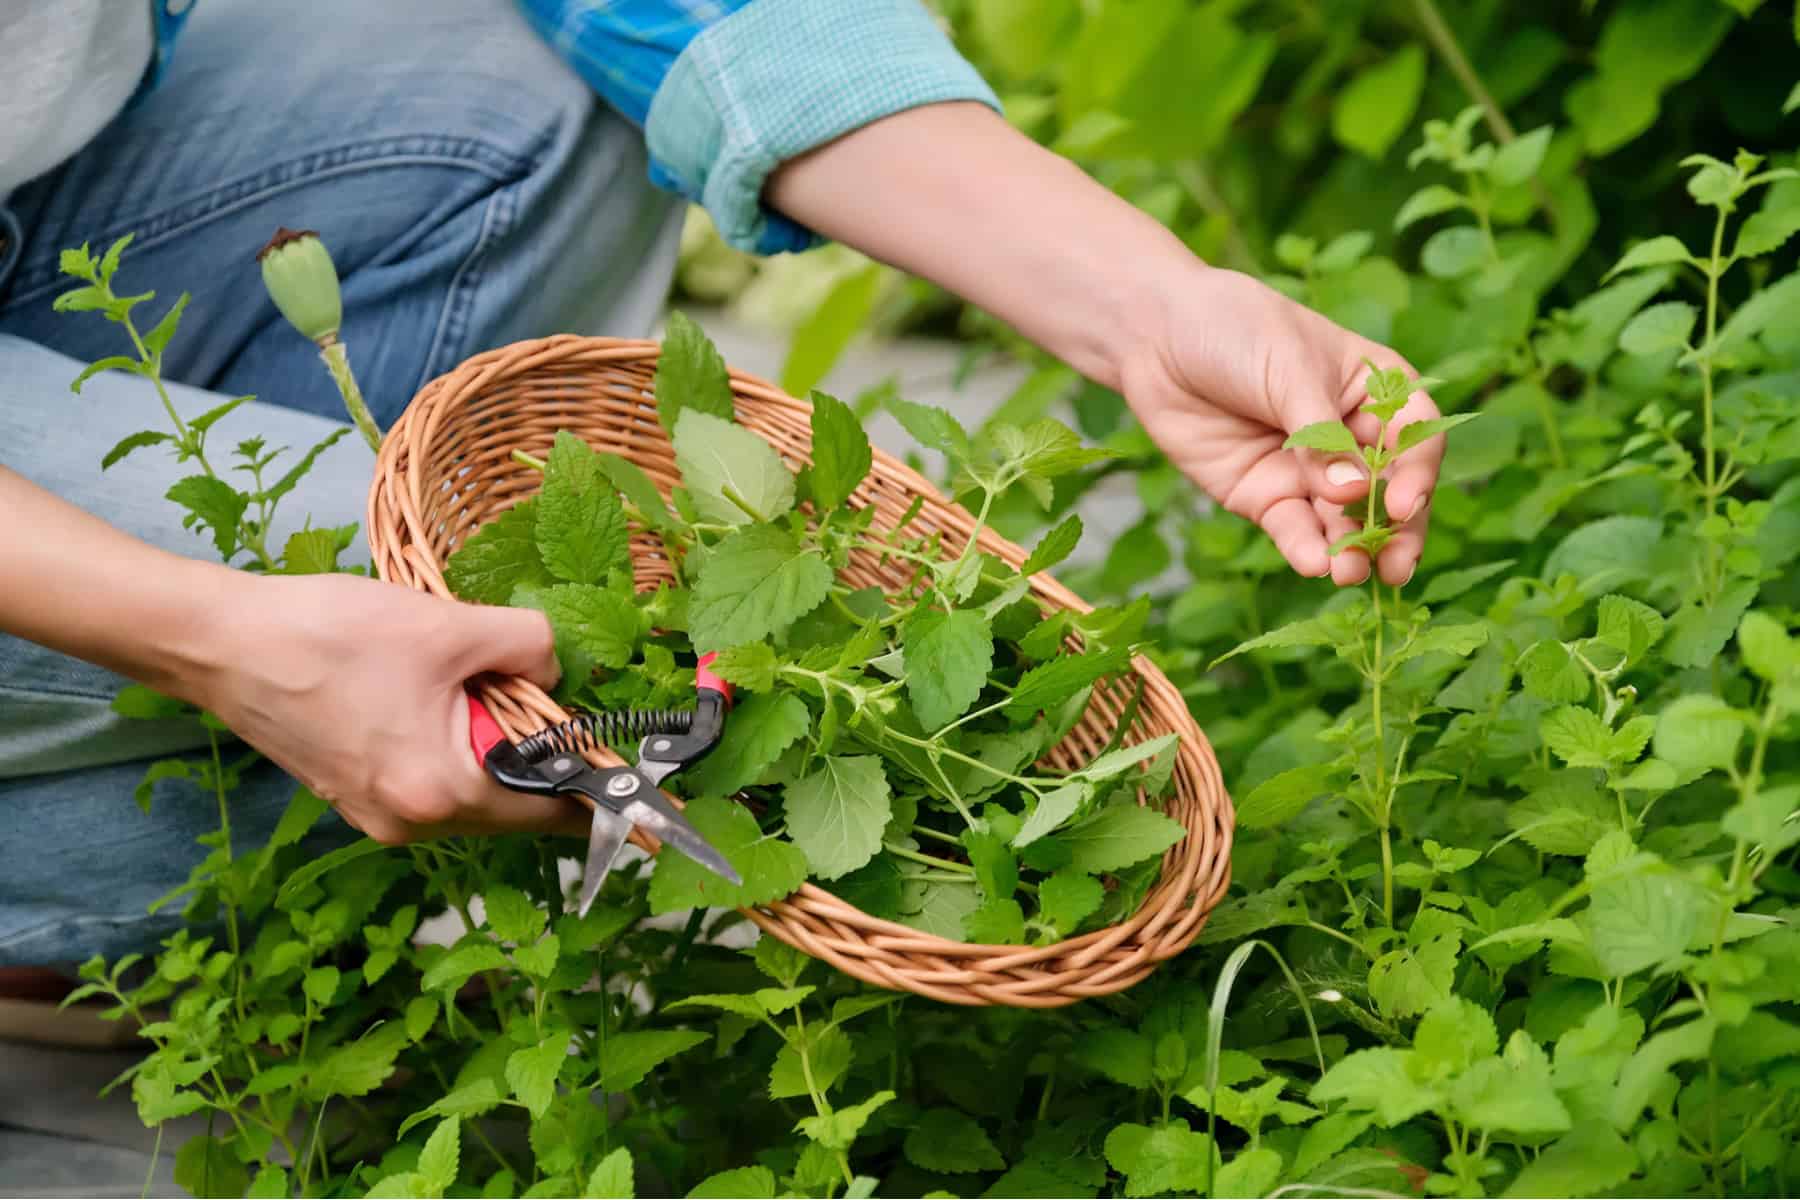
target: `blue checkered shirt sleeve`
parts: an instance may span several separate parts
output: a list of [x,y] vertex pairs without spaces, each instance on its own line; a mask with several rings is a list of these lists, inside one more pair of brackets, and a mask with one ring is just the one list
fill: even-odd
[[817,235],[762,204],[762,185],[779,163],[886,115],[945,100],[972,100],[1000,110],[995,94],[957,51],[920,0],[517,0],[534,27],[611,106],[645,130],[654,182],[705,206],[728,243],[758,254],[803,250],[818,242]]

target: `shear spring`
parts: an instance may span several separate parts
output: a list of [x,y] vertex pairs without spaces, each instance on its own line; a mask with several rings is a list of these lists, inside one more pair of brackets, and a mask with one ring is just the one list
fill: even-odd
[[542,730],[517,743],[521,755],[530,763],[538,763],[557,753],[582,753],[602,745],[617,746],[644,737],[660,734],[686,734],[691,730],[694,714],[691,710],[627,709],[596,713],[585,713]]

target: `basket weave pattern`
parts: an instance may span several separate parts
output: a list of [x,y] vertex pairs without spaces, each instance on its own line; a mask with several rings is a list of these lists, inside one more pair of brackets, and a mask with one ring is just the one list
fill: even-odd
[[[542,476],[510,458],[515,448],[543,457],[560,429],[635,462],[666,495],[680,482],[672,447],[656,415],[653,382],[659,348],[656,342],[559,336],[509,345],[473,358],[424,387],[383,441],[369,500],[367,528],[376,571],[383,579],[449,597],[441,564],[475,529],[536,491]],[[1145,689],[1129,744],[1166,733],[1180,734],[1169,812],[1189,833],[1165,854],[1159,879],[1136,913],[1117,925],[1047,946],[987,946],[955,942],[866,914],[810,882],[786,899],[744,911],[762,930],[869,983],[958,1004],[1052,1007],[1128,988],[1190,944],[1228,887],[1233,813],[1215,758],[1174,685],[1142,657],[1132,664]],[[975,522],[919,474],[877,449],[871,473],[850,503],[875,507],[874,531],[892,530],[917,495],[925,499],[908,532],[941,531],[951,554],[967,542]],[[738,421],[770,442],[792,469],[810,460],[810,407],[756,378],[732,372]],[[1066,770],[1089,760],[1108,742],[1132,689],[1120,684],[1095,691],[1088,713],[1045,760]],[[570,715],[527,680],[485,682],[481,696],[514,740]],[[852,586],[901,591],[914,584],[906,564],[855,557],[842,576]],[[637,585],[649,589],[672,576],[658,536],[634,529],[632,553]],[[1048,573],[1032,579],[1032,593],[1047,610],[1090,608]],[[1026,552],[985,528],[978,546],[1017,567]],[[620,761],[603,750],[589,756],[597,766]],[[640,832],[632,840],[654,852],[655,841]]]

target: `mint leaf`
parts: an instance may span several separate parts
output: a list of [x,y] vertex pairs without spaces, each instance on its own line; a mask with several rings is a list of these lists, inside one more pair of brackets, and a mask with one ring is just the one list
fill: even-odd
[[1331,113],[1331,132],[1340,143],[1379,163],[1412,121],[1424,91],[1428,62],[1422,46],[1409,43],[1380,61],[1362,69],[1338,91]]
[[437,958],[423,975],[419,986],[423,991],[452,990],[460,989],[470,977],[482,971],[505,969],[508,965],[506,958],[499,947],[488,941],[482,940],[457,946],[441,957]]
[[849,1148],[874,1111],[895,1098],[895,1092],[882,1090],[860,1104],[842,1107],[828,1115],[805,1118],[796,1123],[796,1129],[829,1150],[842,1151]]
[[953,1109],[933,1108],[922,1114],[908,1133],[904,1143],[904,1155],[913,1164],[926,1170],[947,1173],[961,1173],[1004,1169],[1005,1161],[985,1131],[972,1117]]
[[1041,796],[1011,842],[1012,846],[1021,849],[1056,830],[1078,810],[1090,793],[1089,787],[1079,783],[1068,783]]
[[1427,274],[1440,279],[1455,279],[1470,274],[1486,260],[1488,244],[1477,227],[1468,225],[1457,225],[1437,230],[1422,246],[1420,252],[1420,265]]
[[978,885],[988,900],[997,900],[1011,897],[1017,890],[1019,880],[1017,862],[1004,840],[995,833],[970,829],[962,834],[961,841],[966,851]]
[[804,549],[785,529],[759,525],[733,532],[708,555],[693,588],[689,609],[690,634],[695,648],[702,653],[765,640],[781,632],[825,601],[833,583],[833,571],[819,552]]
[[644,471],[631,461],[611,452],[602,452],[597,455],[599,469],[617,491],[623,494],[638,511],[652,529],[666,529],[672,525],[672,519],[665,501],[654,483]]
[[304,529],[291,534],[285,544],[281,555],[284,573],[298,575],[331,573],[338,569],[337,559],[342,542],[337,531],[332,529]]
[[790,836],[804,853],[814,875],[826,879],[835,879],[867,864],[880,849],[882,834],[892,813],[890,787],[879,758],[873,756],[829,757],[813,772],[786,786],[784,806]]
[[1751,215],[1739,230],[1734,253],[1739,258],[1757,257],[1780,249],[1796,232],[1800,232],[1800,204],[1790,204],[1775,209],[1765,208]]
[[360,1039],[341,1044],[331,1050],[319,1064],[310,1070],[303,1092],[307,1098],[316,1102],[331,1096],[363,1096],[374,1090],[393,1073],[397,1056],[406,1043],[406,1029],[401,1021],[388,1021]]
[[1411,1053],[1387,1046],[1353,1052],[1332,1066],[1311,1090],[1310,1098],[1315,1104],[1341,1100],[1348,1109],[1374,1112],[1384,1126],[1393,1127],[1439,1105],[1442,1099],[1439,1092],[1414,1080],[1407,1066]]
[[1176,734],[1165,734],[1104,753],[1076,771],[1072,774],[1091,781],[1099,782],[1117,777],[1136,765],[1161,754],[1175,746],[1179,739]]
[[673,435],[683,412],[692,409],[730,422],[735,414],[728,369],[716,348],[696,323],[679,311],[670,311],[655,374],[654,388],[659,421]]
[[789,896],[806,881],[807,859],[797,846],[762,834],[750,812],[735,802],[720,798],[699,798],[686,807],[685,816],[731,863],[745,881],[742,886],[733,885],[677,852],[659,855],[648,891],[652,912],[658,914],[698,907],[746,907]]
[[1404,1017],[1427,1011],[1450,995],[1460,944],[1454,933],[1433,937],[1419,945],[1389,951],[1372,963],[1368,979],[1369,991],[1379,1010],[1390,1018]]
[[1062,522],[1045,534],[1020,567],[1020,574],[1029,576],[1048,569],[1064,561],[1077,545],[1083,532],[1083,524],[1078,514],[1071,514]]
[[1324,421],[1305,426],[1289,435],[1283,444],[1284,449],[1304,448],[1331,453],[1360,454],[1361,448],[1354,435],[1342,421]]
[[590,1175],[582,1194],[584,1200],[635,1200],[635,1187],[632,1155],[627,1147],[618,1146],[602,1159]]
[[[673,436],[678,466],[685,486],[701,516],[715,523],[742,525],[757,519],[771,521],[787,513],[795,504],[795,478],[769,443],[753,432],[702,411],[690,409],[681,414]],[[737,499],[727,498],[726,489],[730,489]],[[744,506],[756,514],[754,519]]]
[[712,666],[714,673],[737,686],[753,692],[765,692],[773,688],[779,663],[774,651],[765,643],[757,642],[729,648],[719,653]]
[[1005,712],[1015,719],[1057,708],[1103,677],[1125,670],[1130,657],[1124,647],[1114,647],[1103,652],[1062,656],[1025,672],[1007,703]]
[[1488,168],[1489,175],[1499,186],[1512,187],[1528,182],[1538,171],[1547,151],[1552,133],[1551,126],[1543,126],[1502,145],[1495,154]]
[[944,454],[955,464],[965,463],[972,456],[969,435],[953,416],[941,409],[926,406],[905,400],[896,394],[885,397],[886,406],[911,436],[921,444]]
[[925,882],[908,879],[903,882],[900,922],[924,932],[955,941],[963,937],[964,921],[982,904],[979,892],[972,882]]
[[[103,471],[109,468],[139,448],[170,441],[172,435],[163,432],[146,430],[134,433],[127,436],[106,453],[102,460],[101,467]],[[122,361],[136,365],[135,361],[127,359]],[[91,370],[99,368],[102,364],[96,364]],[[114,360],[102,360],[103,364]]]
[[1646,873],[1606,881],[1595,887],[1589,907],[1577,917],[1577,923],[1586,931],[1596,962],[1611,976],[1627,976],[1681,956],[1695,933],[1706,905],[1704,895],[1692,884],[1670,872]]
[[804,702],[792,694],[754,694],[734,707],[718,745],[684,775],[690,794],[729,796],[756,782],[781,754],[810,728],[811,718]]
[[963,941],[973,944],[1008,945],[1023,943],[1025,936],[1025,919],[1022,909],[1016,900],[1006,898],[989,900],[965,916],[961,935]]
[[1585,1197],[1611,1191],[1627,1181],[1638,1169],[1638,1156],[1618,1133],[1601,1121],[1588,1121],[1577,1125],[1558,1141],[1527,1162],[1503,1196],[1508,1197]]
[[1615,753],[1612,732],[1597,714],[1588,709],[1570,706],[1565,706],[1546,713],[1540,724],[1540,733],[1546,745],[1569,765],[1576,767],[1605,767],[1613,760]]
[[1745,731],[1745,717],[1718,697],[1710,694],[1689,694],[1672,701],[1657,717],[1655,737],[1656,756],[1679,767],[1702,771],[1727,768],[1735,763],[1740,740]]
[[993,659],[993,639],[989,620],[975,610],[944,611],[933,609],[917,613],[905,626],[903,642],[908,695],[920,723],[928,731],[935,730],[965,714],[986,686]]
[[1421,1019],[1414,1034],[1411,1070],[1415,1077],[1428,1081],[1447,1079],[1460,1073],[1477,1060],[1496,1054],[1499,1048],[1497,1031],[1492,1017],[1478,1005],[1460,996],[1452,996],[1429,1009]]
[[1441,603],[1457,597],[1490,578],[1505,571],[1515,563],[1515,559],[1505,559],[1474,567],[1445,572],[1433,577],[1420,598],[1421,603],[1429,605]]
[[811,420],[813,462],[809,476],[811,491],[816,508],[821,512],[841,506],[869,473],[872,457],[869,441],[860,421],[848,405],[830,395],[815,391],[812,395],[813,410]]
[[520,944],[531,943],[543,934],[546,925],[546,915],[531,898],[518,889],[504,884],[491,884],[483,889],[482,900],[488,926],[499,939]]
[[1467,1124],[1483,1130],[1502,1130],[1517,1134],[1550,1134],[1568,1131],[1572,1119],[1553,1088],[1549,1059],[1524,1030],[1516,1030],[1509,1039],[1503,1058],[1486,1058],[1474,1064],[1457,1079],[1451,1090],[1452,1111]]
[[709,1176],[687,1193],[687,1200],[773,1200],[776,1194],[774,1174],[767,1167],[755,1166],[729,1170]]
[[1518,667],[1522,683],[1527,693],[1539,699],[1559,704],[1578,704],[1586,700],[1592,692],[1592,676],[1571,654],[1563,642],[1545,641],[1535,645],[1520,659]]
[[1706,606],[1691,602],[1683,606],[1669,621],[1666,641],[1663,645],[1662,656],[1676,666],[1699,668],[1707,666],[1717,657],[1736,629],[1741,618],[1755,598],[1760,586],[1756,581],[1744,580],[1728,585],[1715,603]]
[[595,664],[610,669],[622,669],[634,659],[637,646],[647,631],[644,615],[630,597],[597,585],[566,583],[547,588],[522,587],[511,597],[514,606],[534,608],[544,613],[553,628],[557,654],[566,682],[578,682],[591,674]]
[[1403,453],[1432,437],[1447,433],[1451,429],[1477,418],[1480,413],[1465,413],[1449,416],[1411,422],[1400,429],[1397,444],[1397,451]]
[[1600,641],[1619,651],[1628,663],[1639,661],[1661,638],[1665,629],[1664,619],[1658,611],[1640,602],[1621,595],[1610,594],[1601,598],[1598,608],[1598,637]]
[[709,1035],[696,1030],[650,1030],[608,1034],[600,1074],[600,1088],[610,1092],[624,1092],[636,1087],[661,1063],[706,1041]]
[[189,515],[183,519],[183,526],[191,529],[197,524],[211,533],[216,548],[222,558],[229,560],[238,548],[239,524],[249,504],[249,497],[221,480],[207,475],[197,475],[184,478],[171,486],[165,494],[165,498],[187,510]]
[[1627,353],[1636,356],[1654,355],[1686,347],[1697,318],[1697,311],[1693,305],[1683,302],[1663,302],[1642,310],[1621,330],[1618,346]]
[[450,555],[445,567],[445,580],[452,592],[465,601],[495,605],[506,605],[519,585],[547,585],[553,581],[542,560],[536,541],[537,498],[526,499],[479,528]]
[[624,513],[594,451],[581,439],[565,431],[557,433],[547,461],[546,477],[538,499],[538,515],[535,532],[538,548],[549,571],[560,579],[583,584],[599,584],[612,569],[629,567],[628,533]]
[[[834,1025],[808,1025],[804,1040],[809,1062],[804,1064],[795,1043],[801,1040],[798,1036],[779,1050],[770,1072],[769,1093],[771,1098],[778,1099],[810,1095],[815,1088],[821,1096],[841,1079],[852,1065],[854,1048],[850,1037]],[[806,1072],[809,1066],[811,1073],[810,1087]]]
[[1463,195],[1442,184],[1432,184],[1420,189],[1411,195],[1400,208],[1393,223],[1393,231],[1398,233],[1421,220],[1466,206],[1468,202]]
[[455,1183],[459,1169],[460,1123],[458,1116],[450,1116],[440,1122],[429,1138],[418,1159],[417,1170],[429,1192],[440,1196]]
[[551,1033],[535,1046],[515,1051],[507,1059],[504,1072],[507,1083],[514,1096],[524,1104],[534,1117],[542,1117],[554,1099],[557,1076],[568,1055],[569,1036],[565,1032]]
[[1688,262],[1690,257],[1686,246],[1680,239],[1673,236],[1664,235],[1652,238],[1633,246],[1605,275],[1609,279],[1615,274],[1649,267]]
[[1104,888],[1098,879],[1075,871],[1063,870],[1054,873],[1039,884],[1038,903],[1040,918],[1052,924],[1061,936],[1067,937],[1086,919],[1098,910],[1104,898]]
[[1161,813],[1130,803],[1118,803],[1102,809],[1066,830],[1057,839],[1070,849],[1069,869],[1092,874],[1099,874],[1129,866],[1161,854],[1186,836],[1186,827]]
[[1237,807],[1237,823],[1242,827],[1252,829],[1276,827],[1299,815],[1313,800],[1331,790],[1333,782],[1339,774],[1339,768],[1333,763],[1296,767],[1279,773],[1258,784]]
[[1727,810],[1721,819],[1720,826],[1725,833],[1762,847],[1765,859],[1772,857],[1800,840],[1800,818],[1794,815],[1800,804],[1800,785],[1791,785],[1761,790]]
[[1737,636],[1739,649],[1746,667],[1762,679],[1773,684],[1779,684],[1790,677],[1800,673],[1800,642],[1788,634],[1781,623],[1765,612],[1757,611],[1745,614],[1740,623]]

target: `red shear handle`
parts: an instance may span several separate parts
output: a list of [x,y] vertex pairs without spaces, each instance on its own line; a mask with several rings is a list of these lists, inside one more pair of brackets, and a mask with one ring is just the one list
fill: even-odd
[[485,762],[487,754],[496,745],[508,739],[496,720],[482,702],[472,693],[468,693],[471,744],[478,761]]
[[711,670],[711,665],[717,657],[717,652],[709,652],[699,658],[696,669],[696,685],[698,689],[709,689],[720,693],[728,705],[733,701],[732,685]]

